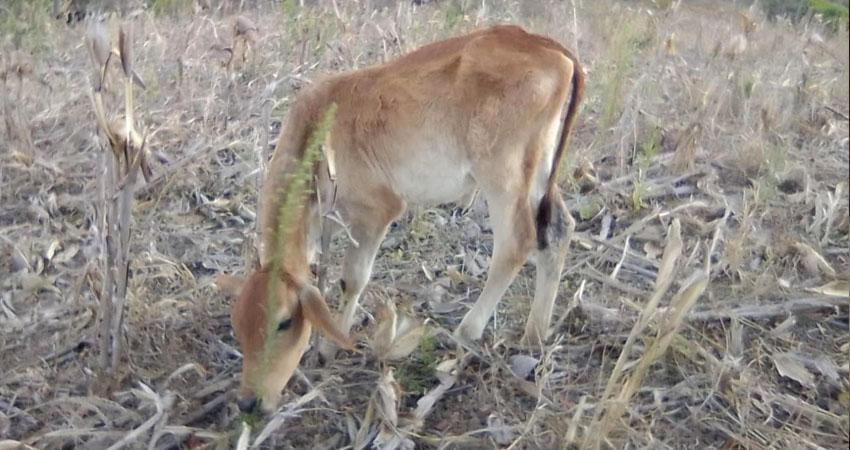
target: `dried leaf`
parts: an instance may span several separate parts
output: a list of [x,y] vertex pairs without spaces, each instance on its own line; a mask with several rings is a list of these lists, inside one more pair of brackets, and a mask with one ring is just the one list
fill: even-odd
[[487,419],[488,432],[496,443],[503,446],[508,445],[514,440],[516,433],[514,427],[507,425],[501,417],[491,413]]
[[573,448],[577,447],[578,424],[582,423],[581,419],[585,411],[585,407],[587,400],[586,395],[583,395],[580,400],[570,421],[569,427],[563,441],[570,446],[568,448]]
[[28,166],[33,163],[33,158],[30,154],[18,151],[13,151],[12,154],[13,158],[19,163]]
[[34,275],[25,275],[22,281],[22,287],[25,292],[32,292],[42,290],[48,290],[58,294],[62,292],[53,284],[56,278],[45,277]]
[[744,353],[743,326],[742,321],[737,318],[733,318],[731,322],[728,334],[727,352],[728,354],[736,364],[741,361]]
[[435,372],[441,384],[434,388],[417,401],[417,406],[414,412],[414,416],[416,420],[415,425],[421,425],[436,403],[445,393],[449,389],[453,386],[457,378],[455,371],[457,364],[457,359],[450,359],[442,361],[436,368]]
[[74,258],[78,254],[80,249],[79,245],[71,244],[61,251],[54,255],[52,262],[55,264],[62,264],[67,262]]
[[380,401],[378,405],[380,409],[382,419],[394,426],[398,424],[398,400],[401,390],[394,377],[393,371],[393,367],[388,367],[377,383],[377,390],[379,395]]
[[455,376],[453,372],[457,365],[457,359],[449,359],[441,362],[435,369],[438,379],[443,383],[451,379]]
[[796,316],[791,315],[769,332],[772,337],[780,337],[786,335],[793,327],[797,322]]
[[405,315],[398,315],[393,304],[389,302],[379,302],[377,307],[376,316],[379,323],[372,340],[372,346],[379,359],[393,361],[405,358],[415,351],[425,330],[425,326],[421,320]]
[[37,204],[30,204],[28,209],[33,219],[39,222],[45,222],[49,221],[51,217],[48,211],[43,207]]
[[467,274],[464,274],[458,271],[456,265],[452,265],[446,268],[446,273],[450,278],[456,282],[461,283],[469,284],[473,281],[473,277]]
[[397,324],[397,316],[394,305],[391,303],[379,301],[376,306],[376,317],[377,325],[371,341],[371,346],[376,355],[381,356],[389,352],[395,339],[395,335]]
[[[363,450],[377,432],[372,429],[372,425],[374,418],[375,404],[372,400],[368,404],[365,415],[361,421],[360,429],[358,429],[352,416],[351,422],[348,426],[354,450]],[[347,413],[347,418],[351,417]]]
[[133,83],[137,85],[140,89],[145,90],[146,90],[146,85],[139,74],[134,70],[132,74],[132,79]]
[[250,427],[247,423],[243,422],[242,425],[242,429],[235,448],[237,450],[247,450],[249,445],[250,431],[251,431]]
[[521,379],[525,379],[534,369],[539,362],[539,360],[530,356],[519,354],[509,357],[509,366],[514,375]]
[[826,259],[810,246],[807,244],[801,242],[797,242],[792,245],[801,255],[803,258],[803,263],[807,270],[814,274],[821,273],[829,277],[833,278],[837,275],[835,271]]
[[[31,266],[26,256],[16,247],[12,245],[11,254],[11,271],[14,272],[24,269],[30,270]],[[2,249],[5,251],[7,249]]]
[[133,65],[134,61],[133,44],[133,22],[124,22],[119,29],[119,45],[121,56],[122,67],[126,77],[131,78],[133,77],[134,70]]
[[814,375],[796,358],[790,353],[786,352],[773,355],[773,361],[779,374],[784,377],[789,378],[796,381],[802,385],[808,387],[814,387]]
[[379,450],[414,450],[416,447],[414,442],[408,438],[400,436],[396,431],[384,426],[383,426],[374,441],[373,448]]
[[395,361],[403,359],[409,356],[419,345],[421,338],[425,331],[425,325],[419,325],[408,332],[397,337],[389,350],[383,357],[384,360]]
[[486,269],[486,265],[482,265],[478,258],[471,254],[467,253],[464,257],[464,271],[468,273],[473,277],[476,277],[482,274]]
[[107,65],[112,54],[111,44],[101,24],[93,20],[89,27],[86,38],[86,45],[94,71],[93,84],[95,92],[101,91],[102,87],[103,77],[105,77]]
[[655,282],[655,291],[661,295],[668,290],[672,283],[676,267],[676,262],[681,254],[682,250],[681,227],[678,219],[674,219],[670,229],[657,276]]
[[435,284],[428,294],[428,304],[432,312],[443,314],[454,312],[464,307],[463,303],[457,299],[453,297],[446,299],[445,295],[447,291],[441,284]]
[[842,297],[850,297],[850,282],[843,280],[835,280],[816,288],[808,288],[807,291],[824,295]]
[[204,376],[206,373],[205,369],[198,363],[188,363],[175,370],[172,374],[168,376],[165,382],[166,387],[170,383],[172,379],[186,372],[191,370],[195,372],[198,376]]
[[[613,221],[613,214],[609,211],[604,214],[597,239],[604,241],[608,239]],[[597,212],[594,216],[599,214]]]
[[426,278],[429,282],[432,282],[434,278],[433,273],[428,269],[424,263],[421,263],[421,268]]
[[235,30],[237,35],[243,35],[247,34],[252,31],[256,32],[258,29],[257,27],[251,20],[244,16],[241,15],[236,17],[235,22]]
[[620,310],[613,308],[607,308],[586,300],[583,300],[576,303],[576,307],[589,322],[610,330],[621,327],[623,323],[624,318]]
[[48,247],[46,251],[44,256],[47,260],[48,262],[52,261],[53,258],[59,248],[61,248],[61,244],[59,240],[54,240]]
[[322,396],[320,387],[316,387],[294,401],[283,406],[281,410],[274,414],[257,436],[251,444],[251,448],[257,448],[283,425],[286,420],[297,414],[297,410],[313,400]]
[[850,391],[845,390],[839,394],[839,401],[844,408],[850,408]]
[[[154,158],[162,164],[168,164],[170,161],[168,157],[162,152],[157,150],[152,150],[151,153]],[[243,205],[239,205],[243,207],[245,206]]]
[[[126,117],[123,115],[117,115],[109,124],[109,131],[117,141],[116,144],[121,148],[123,148],[123,143],[126,142],[128,135],[128,126]],[[137,149],[142,147],[142,138],[135,129],[130,128],[129,135],[131,139],[131,147]]]
[[91,21],[86,38],[92,59],[92,63],[96,66],[104,66],[108,61],[111,50],[111,44],[104,30],[103,25],[96,21]]
[[[686,280],[683,285],[671,300],[669,309],[667,311],[667,324],[670,329],[678,329],[681,325],[684,319],[693,307],[696,302],[702,295],[707,287],[708,283],[707,275],[697,271],[693,276]],[[707,259],[711,256],[707,254]]]
[[814,359],[813,363],[816,369],[825,377],[830,381],[834,383],[839,383],[841,379],[838,372],[839,368],[828,356],[821,355]]
[[224,210],[229,210],[233,201],[229,199],[222,197],[218,197],[212,200],[207,200],[206,196],[201,196],[202,201],[205,205],[215,209]]
[[652,241],[649,241],[644,244],[643,249],[646,255],[650,259],[655,260],[663,253],[664,249],[659,246]]
[[676,46],[675,33],[671,33],[670,35],[666,37],[664,42],[665,44],[665,49],[668,55],[676,55]]
[[0,443],[0,450],[36,450],[35,448],[18,441],[12,440],[2,440]]

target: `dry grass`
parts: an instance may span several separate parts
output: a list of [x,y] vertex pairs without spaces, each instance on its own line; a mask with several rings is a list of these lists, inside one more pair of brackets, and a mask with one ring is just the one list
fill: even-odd
[[[738,11],[728,2],[632,2],[579,0],[536,5],[503,1],[441,0],[420,6],[375,0],[368,2],[306,2],[232,2],[232,6],[157,16],[146,11],[134,16],[135,69],[147,88],[135,91],[136,120],[153,155],[151,180],[135,184],[123,351],[113,378],[98,374],[98,299],[104,287],[99,192],[102,148],[89,95],[90,69],[84,38],[88,27],[44,19],[2,36],[3,126],[0,150],[0,449],[19,441],[36,448],[368,448],[380,442],[388,448],[810,448],[847,449],[850,405],[848,315],[848,42],[846,30],[834,36],[818,25],[766,21],[758,10]],[[356,68],[389,58],[433,40],[501,21],[515,21],[574,46],[587,69],[588,91],[562,184],[577,223],[548,347],[527,349],[517,344],[534,288],[525,270],[512,285],[479,347],[458,353],[448,336],[482,288],[491,249],[490,228],[480,196],[466,216],[454,215],[450,206],[413,211],[391,229],[377,260],[358,326],[370,336],[373,349],[318,366],[310,351],[288,388],[279,414],[246,433],[231,401],[241,358],[230,330],[227,301],[211,285],[218,271],[241,271],[253,257],[257,188],[290,100],[319,73]],[[334,241],[327,275],[329,303],[337,304],[343,235]],[[238,14],[256,26],[247,42],[234,42]],[[122,84],[107,79],[108,94],[120,98]]]

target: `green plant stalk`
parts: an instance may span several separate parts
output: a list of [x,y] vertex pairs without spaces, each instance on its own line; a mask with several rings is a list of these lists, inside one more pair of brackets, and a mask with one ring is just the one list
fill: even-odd
[[646,141],[640,144],[641,154],[638,159],[639,166],[644,170],[647,170],[650,166],[652,161],[658,152],[659,150],[659,136],[660,132],[658,127],[654,125]]
[[643,190],[644,192],[642,171],[640,168],[638,173],[635,177],[633,184],[632,199],[633,208],[635,212],[639,212],[644,206],[643,197]]
[[651,165],[652,161],[660,149],[659,144],[659,137],[660,131],[657,126],[653,126],[652,130],[646,140],[640,144],[640,154],[635,155],[635,160],[638,166],[638,172],[633,183],[632,199],[633,209],[637,212],[646,206],[643,201],[644,195],[648,193],[647,188],[644,184],[645,178],[645,173]]
[[413,393],[424,392],[428,387],[429,382],[436,381],[434,372],[440,360],[434,352],[434,341],[430,329],[426,328],[419,341],[419,348],[411,355],[396,367],[396,373],[397,379],[405,392]]
[[600,120],[600,130],[607,130],[612,123],[619,107],[619,98],[623,83],[624,83],[630,60],[634,52],[633,45],[634,35],[633,24],[621,20],[617,31],[609,45],[609,50],[613,55],[613,72],[610,74],[605,86],[606,101],[604,107],[604,111]]
[[809,0],[808,5],[816,14],[821,14],[827,21],[847,22],[850,15],[848,12],[848,8],[840,4],[827,0]]
[[41,55],[48,47],[48,34],[49,30],[47,18],[49,14],[44,14],[51,9],[49,0],[36,0],[24,1],[23,0],[1,2],[0,13],[0,40],[11,44],[13,48],[29,52],[34,56]]
[[[275,336],[277,329],[277,324],[270,312],[274,310],[274,303],[278,276],[286,248],[286,237],[289,231],[293,217],[293,212],[300,206],[304,199],[310,192],[309,182],[312,174],[312,169],[322,156],[321,146],[333,123],[338,105],[334,101],[329,106],[322,120],[310,137],[301,160],[296,162],[296,166],[287,176],[287,181],[279,194],[284,199],[278,211],[278,228],[276,234],[276,240],[271,265],[272,276],[269,281],[266,307],[267,313],[267,319],[264,332],[264,344],[261,355],[260,366],[260,374],[257,378],[257,385],[262,386],[262,380],[266,377],[271,356],[274,352]],[[255,392],[259,391],[255,385]]]

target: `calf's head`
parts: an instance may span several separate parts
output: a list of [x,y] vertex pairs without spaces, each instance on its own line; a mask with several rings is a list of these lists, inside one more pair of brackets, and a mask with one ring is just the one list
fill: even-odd
[[224,274],[218,275],[216,283],[221,290],[235,299],[231,311],[231,324],[243,355],[243,365],[237,399],[238,408],[244,412],[255,412],[258,408],[264,413],[273,412],[278,406],[283,390],[296,368],[308,344],[313,325],[342,347],[353,349],[351,342],[337,327],[323,298],[317,288],[308,283],[285,276],[275,280],[274,295],[269,299],[270,284],[272,277],[267,269],[259,269],[246,278]]

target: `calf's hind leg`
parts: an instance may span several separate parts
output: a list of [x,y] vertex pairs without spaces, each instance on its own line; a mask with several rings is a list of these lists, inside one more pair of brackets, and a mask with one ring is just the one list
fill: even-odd
[[498,191],[488,190],[484,192],[488,202],[494,234],[494,247],[491,265],[483,291],[473,306],[467,313],[454,334],[456,338],[467,343],[479,340],[498,303],[526,260],[535,243],[533,218],[527,195],[527,189],[507,189],[503,188]]
[[543,198],[549,204],[537,210],[548,217],[538,217],[537,223],[538,245],[536,252],[536,274],[535,295],[526,324],[524,340],[533,345],[539,345],[548,338],[552,315],[565,259],[567,254],[570,238],[575,227],[575,222],[563,202],[559,190],[555,187],[551,198]]

